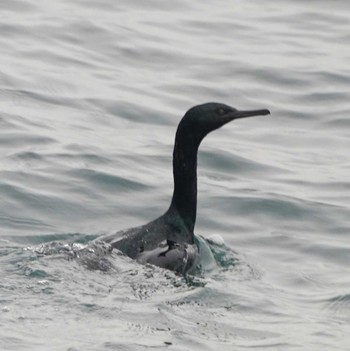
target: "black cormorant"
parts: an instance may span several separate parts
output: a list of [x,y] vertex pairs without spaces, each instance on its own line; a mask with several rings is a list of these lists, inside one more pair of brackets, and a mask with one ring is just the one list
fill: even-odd
[[194,242],[194,230],[196,218],[197,200],[197,154],[200,143],[207,134],[229,122],[241,118],[270,114],[268,109],[241,111],[221,103],[206,103],[189,109],[180,122],[177,129],[173,154],[173,165],[174,187],[173,196],[169,209],[162,215],[156,219],[144,225],[99,238],[99,239],[109,243],[115,248],[121,251],[130,257],[142,263],[149,263],[184,274],[194,267],[199,253],[198,248]]

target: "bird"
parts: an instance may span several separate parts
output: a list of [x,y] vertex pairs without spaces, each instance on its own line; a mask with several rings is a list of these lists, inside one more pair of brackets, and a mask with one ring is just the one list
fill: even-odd
[[198,149],[205,136],[211,132],[234,120],[248,117],[269,115],[270,111],[266,109],[252,110],[238,110],[223,103],[209,102],[190,108],[181,119],[176,132],[173,153],[173,170],[174,186],[173,193],[169,208],[162,215],[146,224],[103,236],[97,239],[109,243],[114,249],[118,249],[126,255],[142,264],[150,264],[174,271],[183,275],[194,270],[200,255],[200,250],[194,239],[194,232],[197,210],[197,159]]

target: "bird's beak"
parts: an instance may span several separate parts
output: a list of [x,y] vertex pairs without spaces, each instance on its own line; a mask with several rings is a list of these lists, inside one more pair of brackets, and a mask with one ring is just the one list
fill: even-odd
[[250,117],[256,116],[269,115],[270,113],[270,111],[266,109],[261,109],[259,110],[254,110],[240,111],[238,110],[231,113],[229,113],[229,114],[232,119],[236,119]]
[[270,111],[266,109],[261,109],[259,110],[248,110],[244,111],[236,110],[229,112],[220,118],[222,124],[220,125],[223,125],[236,119],[250,117],[256,116],[269,115]]

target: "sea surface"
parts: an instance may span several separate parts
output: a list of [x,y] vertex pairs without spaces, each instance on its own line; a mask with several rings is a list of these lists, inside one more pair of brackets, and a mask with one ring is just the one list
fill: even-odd
[[[231,1],[51,0],[0,0],[0,350],[52,351],[149,350],[221,350],[350,350],[350,4],[348,0],[291,1],[241,0]],[[179,120],[190,107],[209,101],[223,102],[239,109],[269,108],[272,115],[235,121],[210,134],[201,145],[198,163],[198,207],[196,229],[197,241],[207,250],[201,268],[194,275],[183,277],[153,266],[142,266],[94,240],[98,236],[145,223],[157,217],[168,208],[172,193],[172,151],[175,132]]]

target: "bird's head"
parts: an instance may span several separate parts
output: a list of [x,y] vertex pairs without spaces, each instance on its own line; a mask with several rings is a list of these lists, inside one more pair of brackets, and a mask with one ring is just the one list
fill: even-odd
[[178,128],[178,132],[189,134],[193,138],[200,143],[205,136],[212,131],[221,127],[227,123],[236,119],[255,116],[266,115],[270,114],[270,111],[266,109],[241,111],[227,105],[220,103],[215,103],[207,103],[195,106],[188,110],[181,121]]

